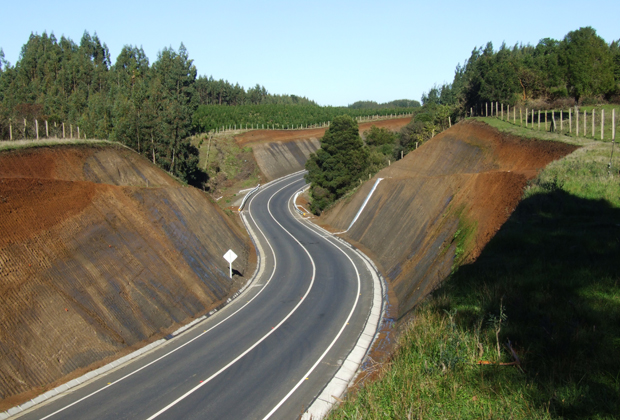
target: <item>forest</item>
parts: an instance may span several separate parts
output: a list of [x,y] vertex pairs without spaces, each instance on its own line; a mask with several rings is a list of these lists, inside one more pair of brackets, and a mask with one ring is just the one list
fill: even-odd
[[9,64],[0,48],[0,140],[36,137],[35,124],[47,125],[49,136],[70,136],[85,137],[118,141],[136,150],[164,169],[187,182],[198,184],[204,176],[197,168],[198,152],[187,139],[191,134],[242,124],[269,125],[281,128],[327,122],[342,113],[358,116],[411,112],[410,106],[417,101],[402,100],[390,107],[343,108],[321,107],[308,98],[292,95],[270,94],[265,87],[258,84],[246,90],[238,84],[199,75],[183,44],[178,49],[164,48],[159,52],[155,61],[151,63],[142,48],[126,45],[113,63],[108,47],[96,36],[85,32],[78,44],[65,37],[44,34],[32,34],[22,49],[16,65]]
[[510,47],[503,43],[497,51],[490,42],[484,47],[476,47],[463,65],[457,65],[452,83],[436,85],[422,96],[422,104],[439,104],[454,107],[456,113],[463,115],[486,101],[498,101],[512,106],[529,105],[539,109],[564,108],[576,105],[586,105],[610,103],[620,103],[620,39],[608,43],[589,26],[568,33],[561,41],[549,38],[541,39],[536,46],[519,44]]

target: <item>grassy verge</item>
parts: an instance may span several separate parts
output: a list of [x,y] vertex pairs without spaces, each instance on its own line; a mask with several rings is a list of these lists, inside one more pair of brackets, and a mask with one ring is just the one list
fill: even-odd
[[236,200],[238,190],[254,187],[260,182],[260,171],[255,161],[250,147],[239,147],[234,138],[237,132],[226,132],[213,135],[209,141],[209,134],[203,134],[190,138],[191,143],[199,149],[199,167],[207,172],[209,179],[207,186],[211,195],[216,199],[222,197],[216,202],[223,208],[231,206]]
[[29,140],[0,141],[0,151],[24,149],[29,148],[62,145],[121,145],[120,143],[107,141],[108,140],[97,140],[75,139],[61,139],[49,138],[51,139]]
[[[331,419],[496,418],[534,419],[553,418],[582,419],[620,417],[620,236],[620,182],[617,157],[610,176],[608,169],[610,143],[576,139],[583,147],[566,158],[552,163],[528,186],[518,207],[474,263],[460,266],[443,285],[418,307],[406,325],[402,325],[397,349],[377,380],[351,393],[343,404],[329,415]],[[493,124],[502,130],[514,132],[518,128],[497,120]]]
[[[616,127],[616,140],[620,133],[620,127],[617,125],[620,120],[620,108],[616,105],[601,105],[597,106],[580,106],[578,119],[579,123],[579,136],[577,136],[577,118],[574,109],[571,109],[572,117],[572,121],[569,120],[569,113],[568,109],[564,109],[561,114],[563,123],[560,122],[560,110],[541,111],[541,117],[540,129],[538,123],[538,111],[535,111],[534,119],[532,124],[531,108],[528,113],[528,126],[525,128],[525,109],[522,108],[514,113],[512,108],[509,116],[505,113],[503,117],[504,122],[532,131],[543,133],[550,130],[554,117],[556,122],[556,131],[561,132],[563,136],[575,138],[588,138],[601,140],[601,122],[603,122],[603,141],[610,142],[612,139],[612,111],[615,111]],[[593,137],[592,133],[592,114],[594,110],[594,120],[595,132]],[[586,113],[586,120],[584,125],[584,110]],[[501,115],[493,119],[502,119]],[[569,127],[572,122],[572,129]],[[521,117],[520,110],[523,114]]]

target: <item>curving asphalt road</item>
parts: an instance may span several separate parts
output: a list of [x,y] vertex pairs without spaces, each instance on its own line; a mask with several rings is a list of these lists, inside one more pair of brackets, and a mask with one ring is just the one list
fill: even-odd
[[305,183],[302,174],[295,174],[264,187],[250,200],[246,210],[247,220],[261,250],[261,266],[257,278],[245,292],[223,309],[190,330],[139,358],[21,415],[20,419],[281,419],[296,419],[303,413],[334,375],[355,344],[365,324],[373,299],[372,275],[355,252],[301,220],[293,210],[291,198]]

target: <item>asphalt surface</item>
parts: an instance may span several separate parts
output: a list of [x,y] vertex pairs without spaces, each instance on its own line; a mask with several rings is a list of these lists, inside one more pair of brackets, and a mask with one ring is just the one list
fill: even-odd
[[134,361],[99,377],[22,415],[20,419],[262,419],[296,419],[301,415],[335,373],[353,347],[366,321],[373,296],[371,276],[356,253],[318,232],[309,224],[303,222],[293,210],[291,197],[305,184],[301,173],[263,187],[250,201],[245,211],[263,251],[260,275],[244,293],[224,308],[203,322]]

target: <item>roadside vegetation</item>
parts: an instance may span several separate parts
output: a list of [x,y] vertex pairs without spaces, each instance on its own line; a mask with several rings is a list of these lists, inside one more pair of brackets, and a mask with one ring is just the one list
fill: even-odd
[[311,198],[310,210],[317,215],[330,207],[338,200],[348,196],[365,180],[393,162],[398,160],[430,139],[435,135],[448,128],[458,118],[453,112],[455,108],[443,105],[429,104],[415,109],[410,123],[398,132],[372,126],[359,137],[357,122],[347,114],[336,117],[321,140],[321,149],[311,155],[306,164],[308,172],[306,179],[311,184],[310,193]]
[[616,154],[609,168],[612,144],[529,130],[493,118],[483,118],[486,122],[505,132],[516,134],[524,130],[531,137],[576,143],[582,147],[570,155],[549,165],[527,187],[522,201],[475,262],[457,267],[441,287],[402,319],[397,348],[392,357],[379,368],[374,380],[368,381],[350,393],[344,402],[330,414],[329,419],[500,418],[529,419],[565,418],[570,419],[617,418],[620,411],[620,284],[620,161]]

